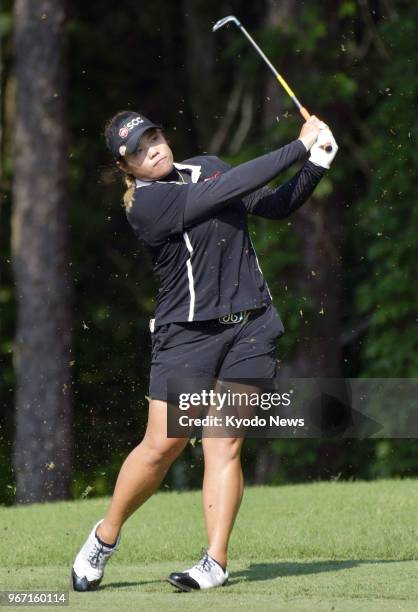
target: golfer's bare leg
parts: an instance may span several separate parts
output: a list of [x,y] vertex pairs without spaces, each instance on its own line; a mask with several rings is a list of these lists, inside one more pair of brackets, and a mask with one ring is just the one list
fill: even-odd
[[120,470],[109,509],[103,521],[97,529],[97,535],[105,542],[109,544],[115,542],[122,525],[158,488],[173,461],[181,452],[187,443],[187,438],[167,438],[167,403],[159,400],[151,400],[149,406],[149,412],[147,428],[143,440],[127,457]]
[[[243,494],[244,482],[240,458],[242,445],[246,431],[246,427],[240,427],[240,437],[203,437],[202,441],[205,463],[205,468],[203,488],[203,502],[209,547],[207,552],[222,565],[226,567],[227,559],[227,547],[237,513],[239,509]],[[219,379],[215,389],[218,393],[228,390],[235,393],[246,394],[244,398],[259,390],[256,386],[234,382],[224,383]],[[250,418],[254,415],[256,408],[244,402],[239,401],[235,407],[235,413],[238,418]],[[216,435],[216,428],[204,428],[211,435]],[[229,433],[229,429],[225,429],[224,435]]]
[[205,463],[205,468],[203,486],[203,504],[209,548],[208,546],[208,554],[225,567],[227,563],[227,549],[229,539],[242,498],[244,482],[240,459],[240,454],[243,438],[202,438]]

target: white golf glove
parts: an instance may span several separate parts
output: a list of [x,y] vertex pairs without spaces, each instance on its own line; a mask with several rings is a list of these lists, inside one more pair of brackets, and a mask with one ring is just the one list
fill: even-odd
[[[309,160],[316,165],[324,168],[329,169],[332,162],[338,150],[338,146],[329,128],[321,129],[315,144],[311,147]],[[330,144],[331,148],[329,152],[321,147],[326,144]]]

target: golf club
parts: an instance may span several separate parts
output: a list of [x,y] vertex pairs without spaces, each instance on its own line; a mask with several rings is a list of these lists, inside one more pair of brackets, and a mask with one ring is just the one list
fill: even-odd
[[[216,31],[228,23],[232,22],[240,29],[247,38],[258,53],[269,67],[279,82],[293,101],[305,121],[309,119],[311,115],[305,107],[300,102],[293,91],[285,80],[276,69],[251,36],[236,17],[231,15],[221,19],[213,26],[212,31]],[[330,152],[333,148],[329,145],[325,145],[325,151]]]

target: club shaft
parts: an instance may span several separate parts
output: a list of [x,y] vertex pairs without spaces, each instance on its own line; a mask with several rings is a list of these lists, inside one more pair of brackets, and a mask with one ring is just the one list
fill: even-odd
[[293,91],[285,80],[276,69],[264,53],[251,36],[244,27],[241,23],[239,27],[249,41],[272,71],[279,83],[280,83],[294,103],[305,120],[309,119],[310,114],[307,110],[300,102]]
[[[249,41],[272,71],[278,81],[282,86],[294,103],[298,109],[305,121],[307,121],[311,116],[309,112],[300,102],[296,96],[293,91],[285,80],[276,69],[264,53],[251,36],[247,31],[240,23],[238,27],[239,27]],[[323,146],[328,153],[332,150],[331,144],[327,144]]]
[[[232,20],[238,28],[239,27],[248,40],[271,70],[277,80],[295,104],[304,120],[307,121],[311,116],[309,112],[300,102],[293,91],[285,80],[276,69],[264,53],[244,27],[235,16],[229,16],[229,17],[219,20],[212,29],[215,31]],[[329,143],[323,146],[328,153],[333,149]]]

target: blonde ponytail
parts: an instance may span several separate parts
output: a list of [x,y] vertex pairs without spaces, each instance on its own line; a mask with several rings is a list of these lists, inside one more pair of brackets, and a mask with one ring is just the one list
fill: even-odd
[[123,202],[126,210],[128,211],[132,208],[133,198],[136,186],[136,180],[134,176],[130,174],[125,174],[124,179],[127,188],[124,194],[123,198]]
[[[126,173],[121,167],[118,162],[122,159],[120,157],[115,160],[124,182],[126,186],[126,189],[123,198],[123,205],[128,212],[132,207],[136,185],[136,179],[134,175]],[[111,144],[111,138],[118,120],[122,116],[127,114],[131,111],[120,111],[113,117],[107,121],[104,127],[104,134],[107,145],[110,150],[112,150]],[[112,165],[113,170],[117,170],[113,167]],[[114,176],[113,171],[112,174]]]

